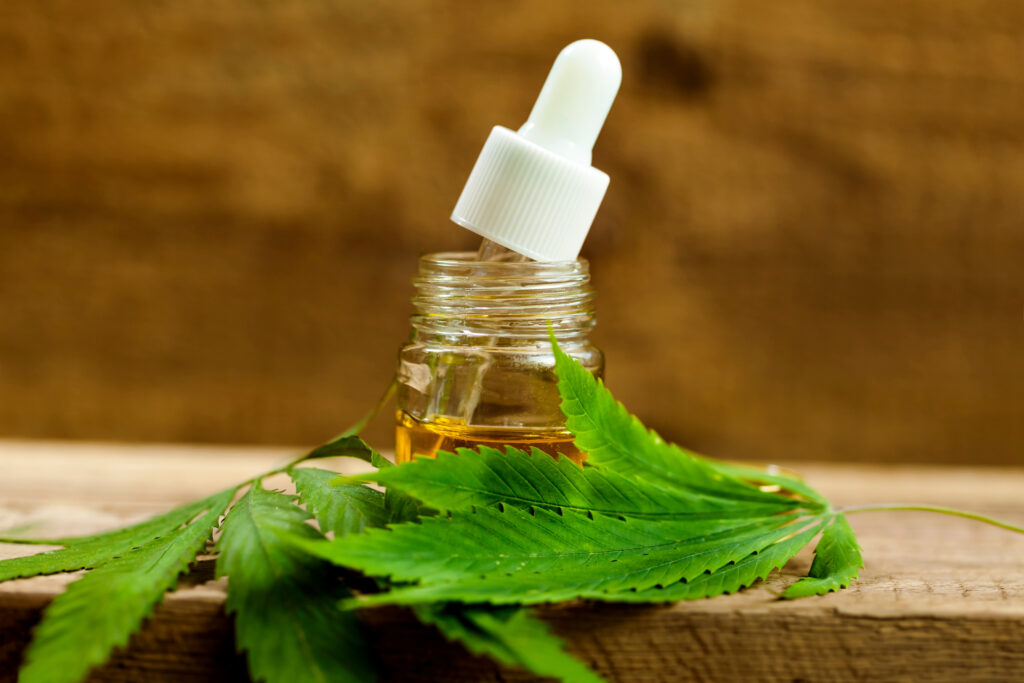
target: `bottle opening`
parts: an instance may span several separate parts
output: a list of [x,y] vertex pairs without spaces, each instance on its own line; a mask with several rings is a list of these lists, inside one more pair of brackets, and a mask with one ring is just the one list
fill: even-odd
[[585,259],[551,262],[480,262],[474,252],[446,252],[421,256],[419,273],[413,282],[417,292],[412,300],[416,310],[411,322],[418,333],[451,337],[454,344],[461,337],[466,343],[498,346],[547,340],[550,328],[560,341],[584,337],[595,324],[594,293],[590,283],[589,264]]

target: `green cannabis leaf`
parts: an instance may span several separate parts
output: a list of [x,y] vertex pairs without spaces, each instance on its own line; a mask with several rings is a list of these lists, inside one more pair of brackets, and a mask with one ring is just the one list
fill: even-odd
[[[533,515],[518,510],[481,508],[474,513],[453,513],[447,517],[424,518],[416,525],[399,525],[384,531],[371,531],[343,542],[302,542],[305,549],[341,565],[360,569],[373,576],[385,575],[399,581],[416,581],[445,586],[443,595],[436,599],[492,602],[496,604],[527,603],[595,596],[611,591],[634,590],[691,578],[738,560],[794,532],[789,526],[798,520],[795,514],[759,519],[698,520],[691,522],[653,522],[567,513],[560,515],[540,509]],[[485,594],[461,595],[472,586],[494,586]],[[409,587],[380,596],[392,596],[417,592]]]
[[148,543],[104,564],[76,581],[47,608],[30,647],[18,681],[22,683],[73,683],[83,678],[92,667],[105,661],[115,647],[123,647],[167,590],[173,589],[179,575],[185,572],[211,536],[212,531],[231,500],[234,491],[225,491],[204,501],[205,512],[183,528]]
[[378,461],[373,463],[376,467],[382,456],[369,446],[361,437],[347,431],[315,449],[302,458],[302,460],[309,460],[333,457],[352,457],[369,462]]
[[657,586],[642,591],[618,593],[608,599],[618,602],[635,603],[668,602],[703,599],[736,592],[766,578],[773,571],[782,567],[814,538],[825,522],[819,519],[798,533],[773,544],[762,551],[749,555],[736,563],[728,565],[712,573],[702,574],[690,581],[674,583],[666,586]]
[[[384,493],[383,503],[387,514],[387,521],[393,523],[407,522],[416,520],[420,514],[429,514],[429,511],[419,504],[416,499],[394,488],[389,488]],[[369,463],[380,471],[392,469],[396,466],[360,438],[354,437],[359,442],[349,441],[347,445],[349,452],[343,454],[350,457],[354,457]],[[335,472],[333,483],[344,486],[344,478],[338,477]]]
[[302,548],[331,562],[404,583],[391,590],[349,601],[348,605],[425,604],[441,601],[495,604],[534,604],[582,597],[610,601],[657,601],[700,598],[739,590],[784,564],[834,519],[824,497],[797,480],[748,468],[721,465],[666,443],[629,414],[594,377],[554,345],[564,412],[576,436],[576,446],[589,454],[583,469],[566,459],[557,460],[536,449],[530,454],[509,447],[503,452],[483,446],[343,480],[349,483],[369,479],[405,493],[447,514],[335,541],[296,541]]
[[385,526],[391,519],[391,515],[385,504],[385,494],[362,485],[348,484],[333,486],[329,483],[338,477],[336,472],[313,468],[292,468],[288,473],[295,484],[299,499],[316,518],[322,533],[333,532],[338,537],[361,532],[367,528]]
[[[425,459],[357,476],[339,478],[337,482],[375,481],[391,490],[403,491],[433,508],[444,510],[469,510],[475,506],[502,504],[522,509],[544,508],[561,513],[567,511],[658,520],[706,519],[736,517],[761,517],[804,506],[800,501],[773,494],[754,502],[685,489],[665,488],[624,476],[611,469],[579,466],[566,458],[555,459],[535,448],[529,453],[508,446],[504,452],[482,445],[477,450],[457,449],[456,453],[439,452],[436,459]],[[815,502],[810,505],[815,509],[822,507]]]
[[855,535],[844,514],[839,513],[834,515],[829,526],[825,529],[815,550],[815,558],[809,571],[809,576],[804,578],[789,586],[782,595],[786,598],[795,598],[821,594],[848,587],[851,581],[857,577],[860,569],[863,565],[861,550]]
[[[603,383],[559,348],[556,340],[552,337],[562,410],[566,417],[566,426],[574,434],[576,447],[587,454],[587,464],[613,470],[626,477],[680,491],[690,491],[714,497],[756,502],[777,500],[779,494],[764,491],[743,478],[742,468],[721,466],[711,459],[701,457],[665,441],[653,431],[649,430],[604,388]],[[821,495],[791,479],[780,477],[772,477],[784,488],[820,504],[827,503]],[[745,472],[760,480],[766,479],[748,467]]]
[[417,606],[414,611],[423,623],[434,625],[449,639],[459,641],[473,654],[485,654],[508,666],[525,668],[535,674],[578,683],[600,683],[603,679],[566,651],[564,643],[551,632],[543,622],[531,616],[524,609],[506,608],[487,609],[454,605]]
[[47,539],[16,539],[21,543],[62,545],[67,547],[33,555],[0,561],[0,581],[11,579],[64,572],[95,567],[134,548],[139,548],[156,539],[174,533],[226,493],[224,491],[204,499],[192,502],[141,523],[113,531],[88,536]]
[[366,657],[358,620],[352,613],[341,611],[337,603],[348,594],[330,565],[301,551],[285,539],[318,539],[322,535],[306,523],[311,515],[294,504],[294,497],[264,489],[257,481],[235,505],[224,520],[218,545],[217,576],[229,575],[227,611],[236,615],[236,639],[240,650],[246,651],[251,675],[255,680],[328,682],[370,680],[374,676]]

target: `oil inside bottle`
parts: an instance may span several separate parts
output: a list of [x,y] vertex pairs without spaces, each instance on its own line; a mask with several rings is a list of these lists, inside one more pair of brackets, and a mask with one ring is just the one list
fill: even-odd
[[398,464],[413,460],[418,456],[436,457],[436,453],[441,450],[451,452],[458,448],[473,448],[481,444],[503,450],[506,445],[529,451],[534,447],[553,456],[560,454],[581,465],[585,455],[574,445],[572,432],[562,429],[543,429],[472,426],[451,418],[439,417],[430,422],[422,422],[400,410],[397,419],[395,456]]

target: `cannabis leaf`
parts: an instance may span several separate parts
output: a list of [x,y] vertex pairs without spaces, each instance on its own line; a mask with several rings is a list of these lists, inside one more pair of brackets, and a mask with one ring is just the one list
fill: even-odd
[[361,485],[347,484],[333,486],[329,483],[337,478],[337,472],[313,468],[293,468],[288,472],[296,486],[299,499],[316,518],[323,533],[332,532],[338,537],[360,532],[369,527],[384,527],[391,519],[391,515],[385,504],[385,495],[379,491]]
[[[416,499],[395,488],[389,488],[385,491],[383,501],[387,516],[387,521],[391,523],[397,523],[413,521],[423,514],[433,513],[419,504]],[[369,463],[381,471],[394,469],[395,465],[370,446],[359,437],[351,437],[346,444],[347,452],[341,454],[357,458]],[[344,485],[347,478],[334,476],[333,484]],[[359,480],[357,476],[352,480]]]
[[205,500],[203,514],[183,528],[148,543],[102,565],[71,584],[47,609],[30,646],[19,679],[23,683],[73,683],[84,677],[92,667],[105,661],[115,647],[123,647],[165,592],[173,588],[179,575],[185,571],[205,545],[218,521],[232,499],[233,491],[228,490]]
[[294,504],[294,497],[265,489],[256,482],[226,515],[218,545],[217,576],[229,575],[227,610],[235,615],[236,639],[240,650],[246,651],[252,678],[271,682],[292,682],[364,681],[372,678],[372,669],[367,662],[356,616],[338,609],[338,601],[348,595],[330,564],[300,551],[285,539],[320,539],[322,535],[306,523],[311,515]]
[[564,643],[548,629],[544,623],[518,608],[486,608],[452,605],[416,606],[415,613],[421,621],[436,626],[448,639],[460,641],[472,654],[485,654],[508,666],[522,667],[537,675],[548,676],[576,683],[600,683],[603,679],[566,651]]
[[[574,434],[576,447],[587,454],[587,463],[597,466],[605,466],[627,477],[663,485],[675,490],[702,493],[715,497],[760,502],[774,501],[780,497],[777,493],[765,491],[736,475],[726,467],[718,467],[712,460],[698,456],[674,444],[667,443],[653,431],[649,430],[604,388],[603,382],[562,351],[552,335],[558,381],[558,389],[562,399],[561,408],[566,417],[566,426]],[[815,493],[813,500],[820,503],[825,499]]]
[[773,571],[782,567],[810,542],[820,531],[826,520],[818,518],[803,530],[744,558],[736,563],[727,565],[712,573],[705,573],[690,581],[683,581],[635,592],[624,592],[601,596],[597,595],[587,596],[592,599],[602,599],[608,601],[632,603],[670,602],[703,599],[736,592],[766,578]]
[[303,548],[335,563],[402,581],[418,581],[416,585],[364,598],[363,604],[403,603],[412,604],[435,600],[527,604],[637,590],[694,578],[763,549],[802,528],[800,512],[763,518],[704,519],[688,521],[652,521],[567,512],[562,515],[538,508],[533,515],[519,510],[482,508],[477,511],[454,513],[449,517],[424,518],[416,525],[401,525],[338,541],[300,542]]
[[332,457],[355,457],[369,462],[373,459],[376,452],[360,437],[346,430],[343,434],[316,448],[305,456],[302,460],[308,460]]
[[444,510],[465,510],[477,506],[502,504],[525,509],[543,507],[557,511],[571,511],[660,520],[767,516],[805,505],[790,498],[775,496],[754,502],[687,490],[662,488],[621,475],[611,469],[583,468],[567,458],[555,459],[535,447],[530,454],[509,446],[504,452],[481,445],[478,450],[460,449],[455,453],[439,452],[436,459],[423,458],[403,465],[342,479],[347,482],[369,480],[406,493],[434,508]]
[[536,450],[530,454],[510,447],[503,453],[491,448],[468,449],[344,480],[375,480],[449,514],[334,541],[296,541],[303,549],[340,565],[407,583],[351,602],[347,605],[422,604],[437,601],[500,604],[531,604],[576,598],[665,600],[719,594],[747,586],[787,561],[831,520],[831,510],[822,496],[794,478],[763,474],[750,468],[721,466],[665,442],[630,415],[592,375],[565,355],[553,340],[564,410],[576,436],[576,446],[589,454],[584,468]]
[[142,547],[153,540],[171,534],[205,510],[227,492],[220,492],[204,499],[192,502],[141,523],[120,529],[88,536],[47,539],[26,539],[19,542],[44,543],[67,546],[61,549],[0,561],[0,582],[10,579],[63,572],[95,567],[134,548]]
[[786,598],[795,598],[821,594],[846,588],[859,574],[859,569],[864,566],[861,551],[855,535],[844,514],[840,513],[833,516],[831,523],[824,531],[815,551],[815,556],[808,576],[789,586],[782,595]]

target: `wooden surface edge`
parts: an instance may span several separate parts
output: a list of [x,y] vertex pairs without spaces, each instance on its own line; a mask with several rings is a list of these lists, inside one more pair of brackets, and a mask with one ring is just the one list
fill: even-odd
[[[963,617],[926,615],[850,615],[834,609],[820,609],[810,614],[791,611],[733,612],[686,609],[692,605],[672,606],[575,603],[538,608],[538,612],[569,645],[574,654],[611,681],[684,681],[770,680],[803,681],[862,680],[897,681],[1016,681],[1024,671],[1024,616],[994,614]],[[90,676],[90,681],[248,681],[243,657],[234,652],[231,619],[224,614],[222,601],[171,593],[125,648]],[[379,663],[383,681],[533,681],[533,675],[500,667],[487,659],[474,657],[415,620],[408,610],[390,607],[361,612],[369,639]],[[3,594],[0,599],[0,680],[15,681],[17,661],[51,595],[44,592]]]

